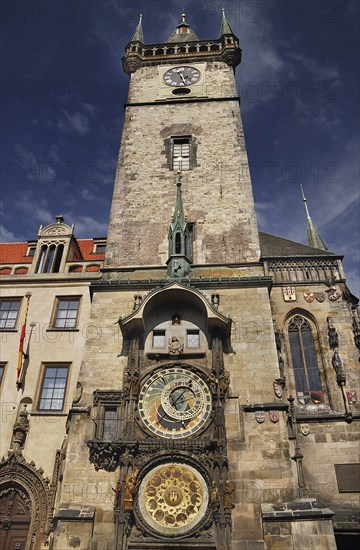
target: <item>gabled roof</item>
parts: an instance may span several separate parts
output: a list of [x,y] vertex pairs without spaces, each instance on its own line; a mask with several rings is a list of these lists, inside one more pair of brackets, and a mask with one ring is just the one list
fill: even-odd
[[263,258],[280,257],[296,257],[301,256],[305,257],[314,256],[329,256],[338,258],[343,256],[322,249],[316,248],[287,239],[270,234],[259,231],[260,246],[261,250],[261,255]]

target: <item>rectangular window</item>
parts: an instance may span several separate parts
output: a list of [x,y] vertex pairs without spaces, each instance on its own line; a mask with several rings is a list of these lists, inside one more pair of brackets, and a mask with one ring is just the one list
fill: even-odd
[[15,329],[16,327],[17,320],[21,302],[21,299],[14,299],[8,298],[10,299],[0,299],[0,329],[6,330],[7,329]]
[[29,256],[33,257],[35,254],[36,250],[36,246],[28,246],[28,247],[26,255]]
[[1,385],[5,369],[6,363],[2,362],[1,364],[0,362],[0,387]]
[[199,331],[197,330],[188,330],[187,333],[187,347],[190,348],[196,348],[200,347],[200,338]]
[[117,436],[117,408],[108,408],[106,407],[104,411],[104,415],[103,438],[104,441],[111,441],[116,440]]
[[182,170],[180,171],[190,170],[190,138],[173,138],[172,163],[172,167],[174,171]]
[[105,252],[106,244],[96,244],[95,247],[94,254],[105,254]]
[[76,328],[77,324],[78,314],[80,299],[79,297],[58,297],[57,300],[55,316],[53,326],[53,328],[62,329],[72,329]]
[[49,365],[44,367],[44,375],[41,392],[39,406],[39,410],[60,411],[64,408],[64,401],[67,382],[69,367],[68,365]]
[[165,330],[159,330],[157,331],[153,331],[153,347],[156,348],[164,348],[165,346]]

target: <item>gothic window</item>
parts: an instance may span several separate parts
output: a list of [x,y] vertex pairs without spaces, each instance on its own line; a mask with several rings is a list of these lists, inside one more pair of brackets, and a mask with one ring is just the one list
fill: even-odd
[[10,298],[0,299],[0,330],[8,330],[15,329],[16,327],[17,320],[21,302],[21,299]]
[[297,394],[308,394],[311,392],[321,391],[321,385],[318,367],[317,357],[315,347],[311,326],[308,320],[300,315],[296,315],[291,321],[289,325],[289,339]]
[[78,314],[80,301],[80,297],[57,297],[56,300],[56,307],[53,325],[53,328],[60,329],[75,329],[77,325]]
[[43,379],[39,403],[39,410],[58,411],[63,410],[69,367],[68,365],[58,365],[52,364],[45,366]]
[[38,273],[54,273],[59,272],[64,246],[62,243],[57,245],[53,244],[47,245],[43,244],[41,248],[40,255],[37,266],[36,271]]
[[179,170],[183,171],[186,170],[190,170],[190,149],[191,141],[190,137],[185,137],[181,138],[173,138],[172,143],[172,169],[175,171]]

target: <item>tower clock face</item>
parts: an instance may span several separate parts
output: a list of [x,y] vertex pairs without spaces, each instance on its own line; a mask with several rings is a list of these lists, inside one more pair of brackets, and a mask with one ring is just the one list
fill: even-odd
[[211,414],[211,394],[208,386],[198,375],[183,367],[175,367],[161,370],[153,374],[141,388],[138,406],[140,416],[145,426],[152,432],[161,437],[177,439],[192,435],[199,431],[205,424]]
[[200,79],[200,74],[199,70],[193,67],[189,66],[182,66],[180,67],[175,67],[166,71],[163,77],[163,80],[167,85],[177,87],[186,86],[190,86],[197,83]]

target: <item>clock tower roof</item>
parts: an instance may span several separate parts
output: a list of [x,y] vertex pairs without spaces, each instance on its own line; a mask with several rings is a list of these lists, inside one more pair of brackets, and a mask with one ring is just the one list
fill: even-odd
[[182,19],[181,23],[177,26],[175,30],[170,36],[167,41],[167,43],[192,42],[199,41],[200,39],[196,34],[189,26],[186,21],[186,13],[182,12]]

